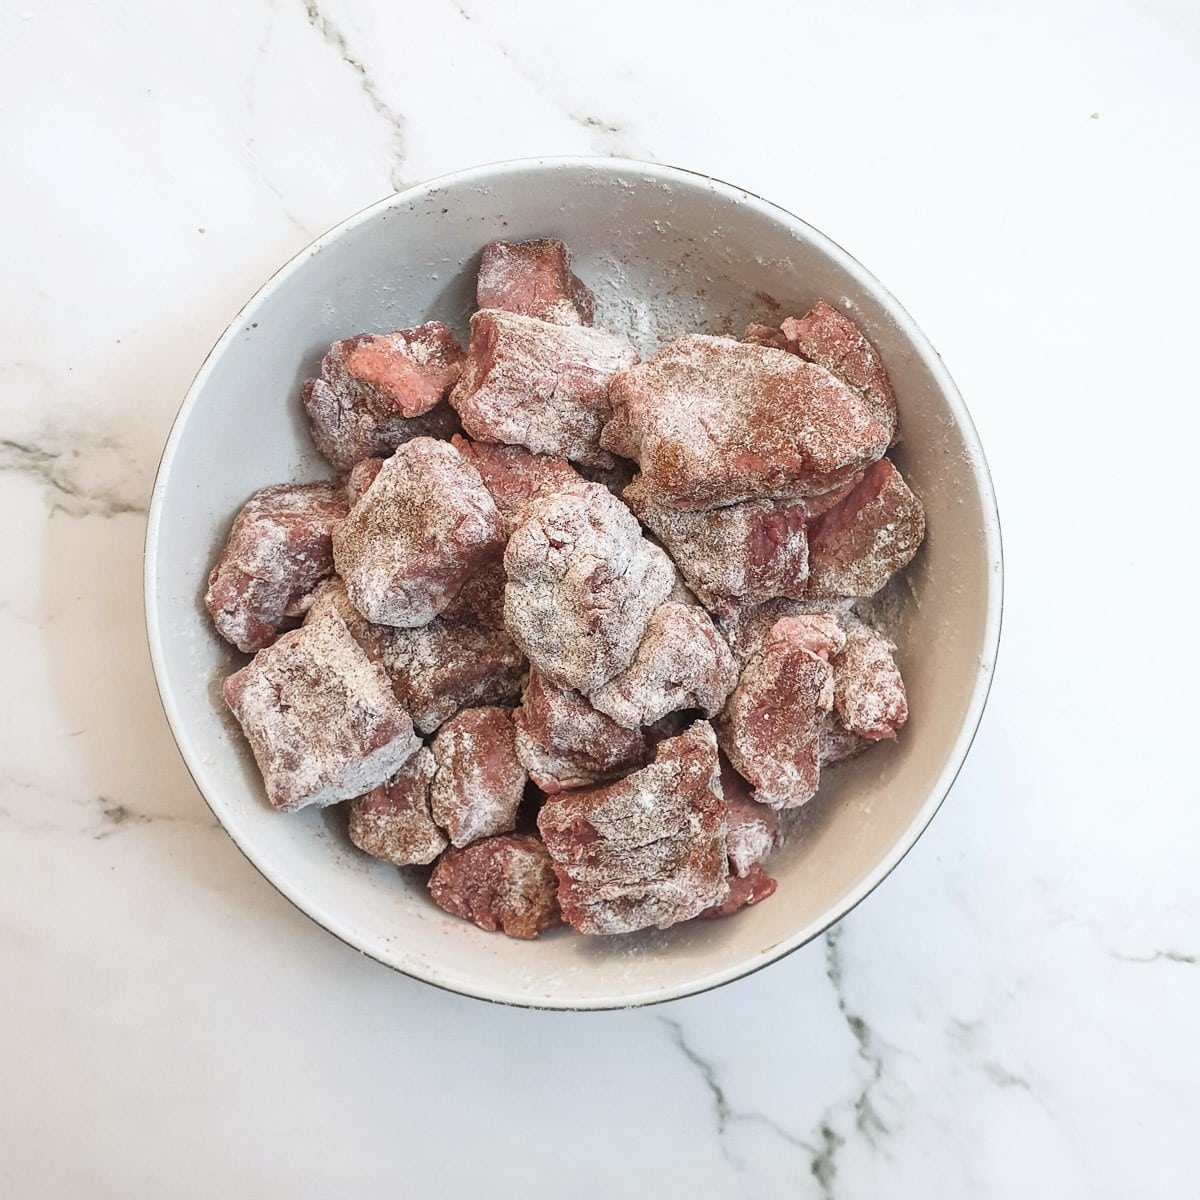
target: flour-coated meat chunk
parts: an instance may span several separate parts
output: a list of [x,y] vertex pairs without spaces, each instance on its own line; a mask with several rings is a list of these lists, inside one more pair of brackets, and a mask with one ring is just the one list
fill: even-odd
[[647,502],[663,508],[705,509],[752,499],[799,498],[833,489],[884,453],[891,436],[862,395],[821,367],[774,348],[690,333],[670,344],[648,361],[622,371],[612,379],[608,397],[612,413],[601,438],[602,447],[639,462]]
[[659,744],[654,762],[612,784],[556,794],[546,799],[537,820],[559,880],[559,902],[565,919],[581,934],[617,934],[653,926],[665,928],[723,902],[728,895],[725,805],[720,791],[716,741],[709,723],[698,721],[682,734]]
[[643,765],[649,755],[646,738],[640,730],[624,728],[596,709],[581,692],[556,686],[535,670],[531,672],[520,706],[514,714],[517,754],[536,786],[549,794],[596,783]]
[[739,774],[754,786],[754,799],[778,809],[796,807],[806,803],[817,791],[820,775],[820,745],[826,717],[833,707],[834,692],[831,659],[842,647],[846,639],[836,621],[826,616],[783,617],[771,628],[760,648],[744,669],[718,726],[722,747]]
[[788,349],[788,340],[779,328],[762,324],[752,323],[746,327],[741,339],[745,343],[769,347],[784,350]]
[[599,445],[600,431],[610,414],[609,383],[615,373],[636,361],[636,355],[626,342],[606,331],[579,326],[563,326],[499,310],[481,310],[472,317],[470,346],[461,378],[450,397],[467,433],[477,440],[520,445],[532,451],[598,466],[610,466],[613,460]]
[[375,623],[406,627],[422,626],[448,606],[467,579],[500,552],[505,537],[498,511],[477,470],[452,445],[421,436],[406,443],[381,468],[376,479],[336,530],[333,540],[335,562],[355,608]]
[[209,576],[204,602],[218,632],[244,652],[251,653],[269,644],[290,620],[304,615],[318,582],[333,573],[332,530],[346,515],[347,505],[343,491],[330,483],[277,485],[257,491],[237,514],[227,542]]
[[784,319],[780,330],[790,351],[825,368],[861,393],[867,399],[879,420],[895,434],[897,416],[895,396],[885,368],[876,349],[852,320],[823,301],[819,301],[804,317]]
[[432,818],[430,806],[430,786],[435,772],[435,760],[428,747],[422,746],[388,781],[350,803],[349,835],[352,842],[366,853],[398,866],[424,865],[432,862],[449,844],[445,834]]
[[459,847],[515,828],[517,811],[523,798],[527,775],[516,754],[515,730],[510,709],[491,706],[464,709],[440,727],[430,746],[437,766],[430,792],[432,817],[448,834],[453,845]]
[[631,664],[654,610],[674,587],[675,570],[664,551],[644,538],[637,520],[624,505],[599,484],[586,484],[578,493],[553,495],[530,503],[524,523],[511,535],[503,558],[508,578],[505,594],[505,623],[517,643],[538,670],[561,686],[589,693]]
[[592,325],[594,303],[591,293],[571,271],[569,250],[560,240],[536,239],[522,242],[493,241],[483,247],[477,283],[477,308],[503,310],[561,325]]
[[533,500],[561,492],[578,491],[585,482],[567,460],[549,455],[535,454],[521,446],[479,442],[457,435],[450,441],[479,472],[499,511],[508,535],[524,520],[525,510]]
[[344,482],[344,489],[348,506],[353,506],[365,493],[376,479],[385,460],[379,457],[370,457],[362,460],[352,466],[346,474]]
[[845,645],[832,661],[834,673],[834,710],[840,723],[847,731],[872,742],[887,739],[894,740],[907,720],[908,712],[906,689],[894,657],[895,645],[865,624],[854,622],[847,629]]
[[382,668],[368,658],[336,611],[327,611],[317,620],[284,635],[224,682],[224,698],[242,727],[263,776],[269,802],[276,808],[290,812],[308,805],[322,806],[361,796],[387,781],[419,747],[409,716],[398,701]]
[[318,376],[304,384],[303,399],[316,448],[339,470],[346,471],[363,458],[386,455],[414,436],[448,437],[457,426],[456,416],[444,401],[461,374],[464,352],[448,328],[438,321],[384,334],[361,334],[334,343],[323,359]]
[[868,597],[879,591],[893,574],[908,565],[919,548],[925,533],[924,508],[891,462],[883,458],[869,467],[860,483],[841,502],[818,517],[809,525],[809,578],[806,594],[811,598]]
[[512,937],[533,940],[539,932],[562,922],[556,896],[557,882],[549,855],[540,840],[531,835],[513,834],[487,838],[462,849],[448,849],[435,866],[428,885],[433,899],[438,906],[490,933],[499,930]]
[[740,878],[746,876],[754,865],[763,861],[778,841],[778,816],[774,809],[753,799],[749,785],[734,769],[723,754],[720,763],[720,779],[727,810],[727,843],[729,863],[732,873]]
[[667,548],[691,589],[705,606],[723,614],[739,604],[755,603],[774,597],[798,598],[803,595],[808,576],[807,509],[805,501],[752,500],[707,510],[682,510],[655,506],[647,501],[645,487],[640,476],[622,494],[627,504]]
[[674,711],[697,708],[710,718],[720,711],[737,681],[737,669],[728,647],[707,613],[701,607],[670,602],[662,603],[653,613],[631,665],[591,694],[592,705],[629,729],[650,725]]
[[699,914],[701,919],[714,919],[730,915],[745,907],[753,905],[767,899],[777,891],[777,883],[760,864],[754,862],[744,876],[731,873],[728,880],[729,892],[724,901],[705,910]]

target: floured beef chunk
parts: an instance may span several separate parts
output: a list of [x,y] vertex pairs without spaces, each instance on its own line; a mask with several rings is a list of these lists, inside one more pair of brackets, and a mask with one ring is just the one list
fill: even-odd
[[494,240],[483,247],[477,283],[477,308],[503,310],[561,325],[592,325],[594,301],[590,290],[571,272],[569,250],[560,240],[538,239],[517,243]]
[[477,470],[451,445],[421,436],[406,443],[381,468],[376,479],[333,534],[334,559],[354,607],[375,623],[407,627],[423,626],[448,606],[467,579],[500,553],[505,535],[498,511]]
[[269,644],[290,620],[302,616],[311,602],[312,593],[321,580],[333,573],[332,530],[347,514],[347,502],[342,490],[328,483],[278,485],[257,491],[237,514],[227,542],[209,576],[205,605],[219,634],[244,652],[251,653]]
[[434,902],[447,912],[466,919],[487,932],[502,930],[506,935],[523,939],[535,939],[539,932],[562,922],[556,897],[557,883],[548,853],[542,843],[532,835],[504,835],[485,839],[465,848],[447,850],[434,869],[428,885]]
[[862,622],[853,622],[847,630],[845,645],[833,660],[834,680],[834,712],[845,731],[872,742],[885,739],[894,740],[907,720],[908,712],[906,688],[894,658],[896,646]]
[[605,331],[579,326],[563,326],[499,310],[482,310],[472,317],[470,345],[462,376],[449,399],[468,434],[481,441],[521,445],[532,451],[598,466],[610,466],[613,460],[599,445],[600,430],[609,416],[609,381],[615,373],[636,361],[636,354],[624,341]]
[[386,456],[399,445],[415,436],[447,437],[457,426],[456,416],[444,401],[461,374],[464,352],[450,330],[441,322],[430,322],[420,326],[379,335],[363,334],[333,343],[321,364],[319,376],[306,382],[302,400],[309,417],[313,439],[319,451],[337,470],[346,471],[363,458]]
[[431,785],[431,809],[434,820],[446,830],[454,847],[459,847],[515,828],[517,810],[523,797],[527,775],[516,754],[515,731],[510,710],[498,707],[466,708],[441,726],[431,744],[437,770]]
[[508,579],[505,595],[505,623],[515,640],[540,673],[561,686],[589,693],[631,664],[654,610],[671,591],[676,573],[666,553],[642,537],[640,526],[628,509],[599,484],[585,484],[579,493],[553,495],[530,503],[524,523],[511,535],[503,558]]
[[714,919],[730,915],[745,907],[756,904],[772,896],[778,888],[776,882],[759,863],[754,863],[745,875],[730,874],[728,880],[729,890],[725,900],[699,913],[700,919]]
[[753,800],[749,785],[734,769],[723,754],[720,763],[720,779],[727,810],[727,843],[729,863],[733,874],[740,877],[748,875],[755,864],[762,862],[774,847],[778,839],[778,818],[775,809]]
[[651,926],[667,928],[727,899],[725,805],[720,791],[716,741],[708,722],[699,721],[682,734],[659,743],[654,762],[610,785],[559,793],[546,799],[537,821],[559,879],[559,902],[565,919],[580,933],[599,934],[623,933]]
[[647,740],[640,730],[624,728],[596,709],[579,691],[558,687],[535,670],[531,672],[520,706],[514,714],[517,754],[535,784],[548,794],[596,783],[642,765],[648,756]]
[[522,447],[479,442],[457,435],[450,442],[479,472],[485,486],[493,497],[508,535],[523,522],[528,505],[534,500],[559,493],[581,492],[585,481],[566,459],[534,453]]
[[241,725],[262,773],[271,805],[286,811],[356,798],[387,782],[419,747],[409,716],[397,700],[381,667],[369,659],[336,612],[326,611],[321,618],[285,635],[224,681],[224,698]]
[[866,597],[877,593],[893,574],[909,564],[923,541],[926,526],[922,505],[890,461],[882,458],[868,469],[859,484],[847,496],[812,522],[809,528],[809,578],[806,593],[809,598]]
[[616,374],[608,390],[613,416],[603,429],[602,447],[639,462],[647,503],[663,508],[705,509],[747,500],[806,497],[837,487],[884,453],[891,435],[862,395],[821,367],[773,348],[691,333],[668,345],[650,360]]
[[707,613],[699,607],[666,601],[654,611],[631,665],[591,694],[592,705],[630,730],[652,724],[674,711],[696,708],[711,718],[720,711],[737,681],[737,669],[728,647]]
[[821,738],[834,698],[832,658],[844,645],[845,635],[832,617],[815,615],[781,618],[770,630],[761,647],[745,667],[718,726],[722,748],[738,772],[754,786],[754,799],[776,808],[798,807],[812,798],[819,784]]
[[707,510],[684,510],[656,507],[647,500],[645,486],[640,476],[624,490],[623,499],[665,546],[698,599],[708,608],[723,614],[740,604],[755,603],[774,597],[802,597],[808,577],[807,506],[805,501],[752,500]]
[[862,394],[882,424],[890,430],[889,441],[895,431],[897,418],[896,401],[889,378],[878,353],[854,322],[824,301],[819,301],[803,318],[786,318],[780,330],[790,351],[830,371]]
[[433,819],[430,806],[430,788],[436,766],[432,752],[423,745],[387,782],[350,803],[349,835],[353,843],[368,854],[398,866],[424,865],[432,862],[449,844],[444,832]]
[[358,502],[376,479],[385,459],[376,457],[359,460],[346,474],[344,480],[344,490],[348,505],[352,506]]
[[752,323],[746,327],[741,339],[745,343],[784,350],[788,350],[788,340],[781,330],[775,327],[756,323]]

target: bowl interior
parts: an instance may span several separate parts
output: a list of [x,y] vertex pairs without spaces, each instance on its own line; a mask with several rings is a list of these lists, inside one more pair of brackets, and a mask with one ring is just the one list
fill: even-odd
[[[155,666],[167,716],[196,782],[226,829],[257,867],[302,910],[363,952],[424,980],[488,999],[556,1007],[598,1007],[636,1004],[692,993],[753,970],[814,936],[865,895],[916,840],[954,779],[979,719],[998,635],[1000,570],[998,530],[986,467],[966,413],[939,359],[894,300],[854,260],[794,217],[730,186],[678,170],[610,160],[540,160],[469,171],[412,189],[359,214],[309,248],[264,286],[213,350],[180,411],[156,484],[147,542],[147,613]],[[797,814],[785,845],[771,861],[780,888],[772,901],[729,919],[610,939],[582,938],[561,929],[528,944],[485,933],[434,908],[419,881],[361,854],[347,841],[340,809],[281,816],[268,808],[254,763],[220,697],[220,681],[243,660],[212,632],[201,604],[206,574],[241,503],[259,486],[329,474],[308,441],[297,393],[331,341],[363,330],[383,331],[437,318],[465,339],[479,248],[493,238],[561,237],[572,248],[577,271],[597,294],[597,321],[630,337],[644,353],[687,329],[737,334],[747,322],[801,313],[820,297],[848,308],[882,353],[898,395],[903,442],[895,458],[928,509],[928,540],[900,588],[894,589],[888,617],[910,696],[911,720],[900,741],[828,772],[818,797]]]

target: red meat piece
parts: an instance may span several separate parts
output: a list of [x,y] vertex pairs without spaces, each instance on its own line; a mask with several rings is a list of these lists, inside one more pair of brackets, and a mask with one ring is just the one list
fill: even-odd
[[423,437],[406,442],[381,468],[375,481],[334,533],[334,559],[354,607],[375,623],[407,627],[422,626],[447,607],[467,579],[501,551],[505,535],[498,511],[477,470],[450,444]]
[[862,480],[865,471],[856,474],[852,479],[843,485],[824,493],[806,498],[804,502],[810,522],[841,503],[850,495]]
[[654,762],[613,784],[557,794],[546,799],[537,820],[559,880],[559,901],[565,919],[581,934],[622,934],[650,926],[665,928],[695,915],[727,898],[725,805],[720,792],[716,741],[710,724],[700,720],[682,734],[659,744]]
[[548,794],[596,783],[642,765],[649,754],[646,739],[640,730],[624,728],[599,711],[580,692],[555,686],[536,671],[532,671],[519,707],[514,714],[517,754],[535,784]]
[[698,915],[703,919],[714,919],[730,915],[745,907],[756,904],[771,897],[777,889],[777,882],[757,863],[753,863],[743,877],[732,873],[729,877],[729,893],[724,901],[705,910]]
[[788,339],[780,329],[762,324],[752,323],[746,327],[741,340],[746,343],[784,350],[788,349]]
[[753,800],[749,785],[733,768],[723,754],[720,761],[720,778],[727,811],[727,846],[729,863],[733,876],[744,877],[771,852],[778,839],[778,818],[775,809]]
[[607,332],[580,326],[562,326],[499,310],[483,310],[472,317],[470,346],[461,379],[449,398],[469,435],[482,441],[522,445],[535,452],[554,455],[597,466],[610,466],[613,459],[599,447],[600,430],[610,414],[608,393],[611,376],[636,361],[636,355],[624,341]]
[[783,617],[807,616],[823,616],[836,623],[844,619],[843,608],[848,606],[848,600],[833,606],[827,601],[794,600],[777,598],[756,604],[741,605],[719,616],[718,625],[738,663],[743,667],[760,648],[774,624]]
[[855,757],[873,744],[860,736],[847,730],[838,720],[835,713],[829,713],[821,735],[819,754],[820,762],[822,767],[849,760]]
[[861,395],[821,367],[775,349],[692,333],[670,344],[650,360],[616,374],[608,388],[612,416],[603,430],[601,446],[640,463],[647,502],[662,508],[705,509],[750,499],[801,498],[838,486],[885,452],[891,435]]
[[560,241],[540,239],[517,243],[497,241],[484,245],[477,282],[477,307],[481,309],[498,309],[562,325],[592,325],[594,303],[592,294],[570,270],[570,256],[566,246]]
[[834,709],[841,724],[847,731],[871,742],[887,739],[894,740],[908,718],[906,689],[894,658],[895,645],[866,625],[856,622],[847,631],[845,645],[833,660],[834,680]]
[[431,809],[434,820],[445,829],[455,847],[465,846],[482,838],[510,831],[515,827],[517,810],[523,798],[527,775],[516,754],[515,731],[510,710],[497,707],[467,708],[440,726],[431,746],[437,769],[430,790]]
[[503,571],[498,559],[467,582],[442,615],[420,628],[404,629],[373,624],[354,611],[340,579],[327,580],[318,588],[309,616],[310,620],[330,605],[339,613],[369,657],[380,662],[390,678],[396,696],[411,715],[416,728],[427,735],[464,707],[515,701],[520,694],[527,662],[502,625]]
[[666,601],[655,610],[631,665],[590,695],[593,706],[630,730],[649,725],[680,709],[699,709],[709,718],[720,711],[737,681],[737,669],[727,645],[703,608]]
[[813,797],[819,784],[821,735],[833,703],[833,674],[829,659],[841,649],[845,639],[836,622],[826,616],[784,617],[772,627],[759,651],[751,658],[733,692],[720,725],[721,744],[736,770],[754,786],[754,799],[778,809],[800,806]]
[[781,330],[790,351],[825,368],[862,394],[880,421],[890,430],[889,441],[895,432],[897,417],[895,396],[885,368],[876,350],[855,323],[822,300],[801,319],[789,318],[783,321]]
[[530,452],[523,447],[479,442],[457,435],[450,441],[479,472],[499,511],[508,535],[524,520],[525,510],[533,500],[558,493],[578,491],[585,481],[565,459]]
[[339,470],[345,471],[364,458],[386,455],[408,439],[420,435],[446,437],[456,428],[456,416],[443,402],[461,374],[464,352],[449,329],[438,321],[381,335],[362,334],[334,343],[322,361],[319,376],[304,384],[303,398],[316,448]]
[[363,795],[388,781],[419,747],[410,718],[397,700],[380,665],[371,662],[336,612],[330,611],[299,629],[285,634],[224,682],[224,698],[242,726],[262,774],[271,805],[290,812],[308,805],[322,806]]
[[868,469],[862,480],[846,498],[812,522],[809,528],[809,580],[806,594],[814,599],[845,596],[862,597],[874,595],[891,576],[911,562],[925,535],[925,519],[922,505],[890,461],[883,458]]
[[433,820],[430,807],[430,786],[435,770],[435,761],[431,751],[423,745],[389,781],[350,803],[349,834],[352,842],[366,853],[398,866],[429,864],[449,845],[446,835]]
[[463,849],[449,849],[438,862],[428,883],[433,900],[443,910],[468,920],[489,933],[499,929],[513,938],[534,939],[539,932],[562,922],[556,896],[557,883],[549,856],[541,842],[532,835],[506,835],[485,839]]
[[640,476],[623,492],[626,503],[664,544],[698,599],[708,607],[723,614],[738,604],[753,603],[779,596],[797,598],[803,595],[808,575],[807,510],[805,501],[755,500],[713,509],[693,511],[655,507],[647,501],[645,487]]
[[558,494],[530,503],[524,523],[511,535],[503,558],[508,579],[505,595],[505,624],[534,667],[559,685],[589,693],[631,664],[655,608],[668,596],[676,573],[666,553],[642,537],[639,523],[624,505],[598,484],[584,484],[577,494]]
[[344,489],[348,505],[353,506],[366,492],[376,479],[385,459],[373,457],[357,462],[347,473],[344,482]]
[[204,602],[218,632],[244,652],[254,652],[269,644],[290,619],[304,615],[318,582],[333,572],[331,530],[346,516],[347,502],[341,490],[328,483],[271,486],[255,493],[236,516],[227,543],[210,574]]

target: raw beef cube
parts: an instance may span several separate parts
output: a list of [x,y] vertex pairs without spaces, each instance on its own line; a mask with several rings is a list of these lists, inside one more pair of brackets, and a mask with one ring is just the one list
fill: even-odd
[[327,611],[331,609],[341,617],[351,634],[372,661],[381,661],[384,644],[393,632],[391,627],[374,624],[358,613],[351,603],[342,580],[335,575],[323,581],[313,593],[313,600],[305,619],[305,625],[318,620]]
[[774,809],[753,799],[748,784],[733,768],[726,757],[722,754],[720,765],[721,785],[727,809],[727,843],[729,863],[733,876],[744,877],[749,874],[753,866],[766,858],[778,840],[778,817]]
[[788,339],[780,329],[762,324],[752,323],[746,327],[741,339],[745,343],[769,347],[784,350],[788,349]]
[[339,470],[345,471],[364,458],[386,455],[408,439],[421,435],[446,438],[458,425],[455,415],[444,402],[461,373],[464,353],[449,329],[438,321],[382,335],[362,334],[334,343],[322,361],[319,376],[306,382],[302,395],[316,448]]
[[728,647],[706,612],[701,607],[665,602],[655,610],[631,665],[592,694],[592,704],[629,730],[652,724],[674,711],[697,708],[710,718],[720,711],[738,679],[738,672]]
[[698,511],[659,508],[647,502],[641,476],[624,491],[625,502],[664,544],[699,600],[714,611],[727,612],[737,604],[752,603],[775,597],[800,598],[808,578],[807,510],[805,501],[765,500],[747,501],[718,508]]
[[818,615],[840,624],[846,618],[852,601],[844,600],[835,602],[778,598],[755,604],[741,605],[719,617],[718,626],[730,647],[736,662],[743,667],[760,648],[774,624],[783,617],[807,616]]
[[730,915],[744,907],[756,904],[772,896],[778,888],[776,882],[759,863],[754,863],[743,877],[732,873],[729,878],[729,893],[724,901],[705,910],[698,915],[703,919],[714,919]]
[[397,700],[380,665],[371,662],[336,612],[328,611],[318,620],[281,636],[275,644],[259,652],[248,665],[224,681],[224,697],[243,729],[263,776],[269,801],[277,809],[292,811],[312,804],[323,806],[363,795],[390,779],[420,746],[409,717]]
[[382,466],[375,481],[334,533],[334,558],[355,609],[377,624],[411,627],[424,625],[447,606],[469,577],[500,552],[505,538],[499,513],[478,472],[452,445],[421,436],[406,443]]
[[435,761],[431,751],[423,745],[389,781],[350,803],[349,835],[353,843],[368,854],[398,866],[424,865],[432,862],[449,844],[445,834],[433,820],[430,807],[430,786],[435,772]]
[[908,714],[906,690],[894,657],[895,645],[864,624],[856,622],[848,629],[844,647],[833,660],[834,680],[834,710],[840,723],[847,731],[871,742],[896,738],[898,730],[905,724]]
[[727,898],[725,805],[720,792],[716,741],[710,724],[699,720],[680,736],[659,743],[654,762],[613,784],[551,795],[540,810],[537,821],[559,879],[559,901],[565,919],[579,932],[590,934],[624,933],[651,926],[664,928],[695,916]]
[[822,300],[801,319],[789,318],[782,323],[781,330],[790,351],[830,371],[863,395],[880,421],[894,434],[897,416],[895,397],[885,368],[876,350],[853,321]]
[[505,624],[532,664],[556,684],[589,693],[631,664],[654,610],[672,589],[676,573],[666,553],[645,539],[633,513],[599,484],[584,484],[578,494],[558,494],[530,503],[524,523],[511,535],[503,558],[508,579],[505,594]]
[[610,466],[613,458],[598,446],[601,428],[610,415],[608,393],[611,376],[636,361],[636,355],[624,341],[605,331],[578,326],[562,326],[498,310],[483,310],[472,316],[470,345],[463,373],[450,398],[468,434],[482,441],[522,445],[534,452],[558,456],[597,466]]
[[525,510],[533,500],[561,492],[578,491],[583,483],[583,479],[565,459],[533,453],[520,446],[512,446],[473,441],[457,435],[450,441],[479,472],[485,486],[491,494],[504,523],[506,534],[510,534],[524,519]]
[[331,530],[346,516],[347,504],[342,491],[327,483],[270,486],[254,494],[236,517],[227,543],[210,574],[204,602],[218,632],[244,652],[251,653],[269,644],[289,619],[304,615],[318,582],[333,573]]
[[608,389],[612,416],[604,428],[601,446],[640,463],[647,503],[664,508],[706,509],[750,499],[800,498],[838,486],[885,452],[891,435],[861,395],[821,367],[776,349],[691,333],[668,345],[649,361],[617,373]]
[[856,474],[853,478],[843,485],[821,494],[807,497],[803,502],[810,522],[843,502],[861,482],[866,472],[864,471]]
[[592,325],[594,301],[591,293],[570,270],[570,256],[566,246],[560,241],[542,239],[516,243],[497,241],[484,245],[477,282],[477,308],[503,310],[561,325]]
[[868,469],[859,485],[840,503],[809,524],[809,580],[806,593],[812,599],[845,596],[864,597],[874,595],[894,573],[909,565],[925,535],[925,519],[922,505],[890,461],[883,458]]
[[510,831],[515,827],[517,810],[523,798],[527,775],[516,754],[515,731],[510,710],[498,707],[467,708],[441,726],[431,744],[437,768],[431,787],[431,810],[435,821],[446,830],[454,847],[462,847],[483,838]]
[[555,686],[536,671],[532,671],[520,705],[514,714],[517,754],[535,784],[548,794],[599,782],[644,764],[648,755],[647,740],[640,730],[625,729],[595,709],[580,692]]
[[463,849],[449,849],[439,861],[428,881],[433,901],[445,911],[468,920],[489,933],[499,929],[513,938],[534,939],[540,931],[562,923],[556,896],[557,883],[547,850],[536,837],[529,835],[505,835],[485,839]]
[[782,618],[771,628],[760,650],[750,659],[731,697],[719,727],[722,746],[738,773],[754,786],[754,799],[778,809],[797,807],[807,802],[818,790],[820,766],[820,744],[826,716],[833,707],[833,672],[829,661],[844,645],[844,635],[832,618],[816,616]]
[[344,489],[348,505],[352,506],[358,502],[375,480],[385,460],[381,458],[371,457],[357,463],[345,474]]

